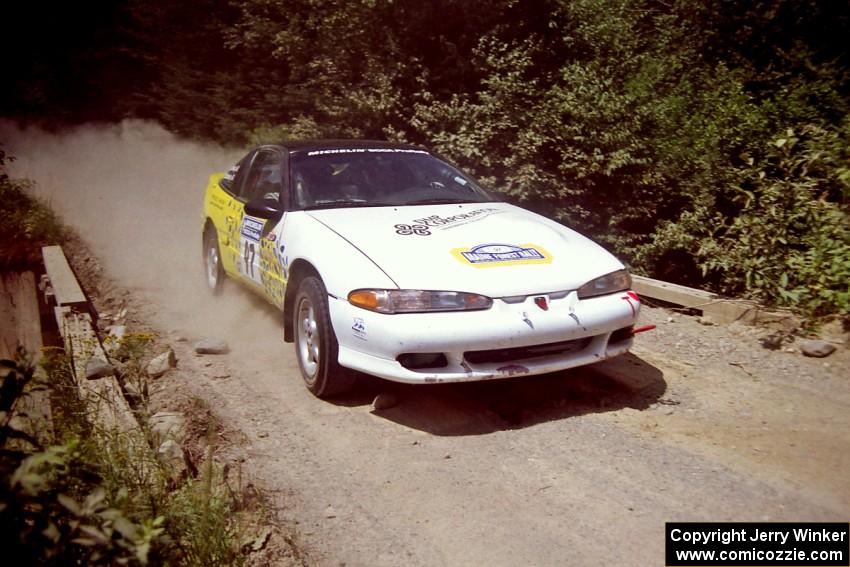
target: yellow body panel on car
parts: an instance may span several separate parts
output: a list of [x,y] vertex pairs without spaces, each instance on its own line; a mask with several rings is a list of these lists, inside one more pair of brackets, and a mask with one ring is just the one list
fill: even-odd
[[238,264],[239,258],[236,251],[239,241],[239,224],[242,214],[242,204],[221,188],[219,182],[224,176],[223,172],[210,175],[204,202],[204,211],[205,219],[209,218],[215,226],[222,263],[224,270],[233,275],[239,275]]
[[[278,235],[272,230],[276,227],[267,226],[268,221],[246,216],[244,212],[244,204],[222,188],[219,182],[224,178],[224,173],[217,173],[210,176],[204,199],[204,219],[210,219],[214,225],[221,257],[222,266],[226,273],[241,283],[253,288],[258,287],[264,297],[272,304],[282,309],[285,292],[286,280],[280,254],[276,253]],[[261,234],[257,243],[246,241],[242,227],[248,221]]]

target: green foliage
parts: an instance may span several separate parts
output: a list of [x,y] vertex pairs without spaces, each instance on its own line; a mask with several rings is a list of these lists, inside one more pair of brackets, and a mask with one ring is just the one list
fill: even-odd
[[205,453],[196,477],[188,479],[168,495],[165,524],[171,537],[171,543],[182,564],[200,567],[210,565],[243,565],[245,560],[243,539],[251,532],[244,514],[239,513],[245,506],[240,474],[235,489],[230,486],[228,477],[229,467],[219,467],[215,462],[216,443],[220,432],[220,424],[205,400],[196,397],[191,399],[192,405],[191,414],[197,416],[193,424],[205,438]]
[[5,171],[5,161],[11,159],[0,151],[0,201],[3,205],[4,217],[0,227],[0,270],[19,269],[34,266],[41,260],[41,246],[60,243],[63,236],[63,228],[57,216],[46,206],[27,194],[29,182],[10,178]]
[[[2,413],[0,455],[0,545],[6,553],[26,564],[62,565],[83,563],[88,565],[147,564],[153,541],[162,534],[162,518],[151,518],[135,521],[126,489],[110,493],[99,480],[100,476],[83,441],[75,436],[63,444],[42,449],[37,442],[12,427],[10,421],[16,402],[24,393],[24,387],[32,381],[34,367],[26,363],[26,356],[20,356],[18,362],[2,361]],[[25,439],[30,443],[29,448],[13,449],[10,439]]]
[[696,254],[703,271],[729,293],[747,295],[769,304],[798,308],[810,316],[850,312],[850,213],[835,199],[842,198],[847,202],[848,187],[845,164],[835,176],[824,174],[832,172],[835,164],[847,163],[850,130],[846,123],[843,131],[810,126],[797,132],[790,129],[770,144],[763,161],[741,168],[741,180],[732,199],[739,209],[735,215],[727,218],[718,213],[705,219]]
[[31,359],[19,345],[16,354],[16,360],[0,360],[0,448],[5,448],[9,439],[20,439],[35,447],[39,447],[38,441],[12,425],[15,406],[27,387],[33,380],[33,367]]
[[[395,122],[394,118],[400,111],[400,83],[404,74],[414,78],[419,62],[404,57],[399,48],[396,31],[389,25],[397,8],[392,1],[363,1],[355,2],[304,0],[285,3],[271,3],[260,0],[243,0],[239,2],[239,18],[225,31],[226,45],[236,51],[254,56],[264,68],[277,69],[277,78],[288,86],[277,93],[263,93],[278,99],[279,103],[266,106],[274,109],[272,113],[290,134],[307,127],[309,132],[331,137],[360,137],[379,136],[385,127]],[[386,30],[381,35],[373,32],[378,29]]]
[[188,481],[171,496],[167,524],[180,549],[182,564],[200,567],[211,565],[240,565],[244,563],[244,557],[236,543],[238,534],[231,517],[232,511],[232,503],[221,491],[223,480],[220,472],[212,465],[212,461],[208,460],[200,479]]
[[[75,490],[74,472],[84,465],[77,441],[66,445],[49,447],[45,451],[33,454],[24,459],[9,480],[10,490],[4,492],[3,529],[5,536],[4,549],[17,551],[19,557],[27,557],[34,563],[62,564],[69,561],[80,562],[90,565],[147,564],[153,541],[163,533],[163,518],[146,519],[138,523],[129,518],[120,495],[108,495],[103,487],[95,487],[79,501],[66,493]],[[111,500],[116,506],[108,505]]]
[[252,130],[248,138],[248,144],[252,147],[267,144],[280,143],[286,141],[295,140],[318,139],[323,137],[323,134],[317,123],[311,118],[303,116],[298,116],[290,124],[281,124],[274,126],[264,124]]
[[130,371],[137,374],[142,374],[144,365],[144,361],[148,354],[157,337],[156,333],[150,332],[135,332],[131,333],[127,333],[117,339],[111,336],[107,337],[105,343],[111,347],[115,347],[114,357],[124,363],[124,371]]
[[[553,0],[532,3],[513,0],[293,0],[285,3],[262,0],[134,0],[109,4],[104,11],[122,23],[113,31],[69,48],[66,59],[76,65],[97,50],[108,63],[123,61],[134,81],[106,83],[111,71],[92,77],[86,88],[100,85],[105,93],[126,89],[107,113],[155,118],[177,134],[235,144],[255,144],[314,137],[370,137],[412,141],[434,147],[506,197],[592,235],[641,272],[680,283],[781,300],[814,314],[841,308],[842,300],[814,288],[838,289],[844,268],[826,268],[827,258],[843,255],[841,234],[799,236],[800,260],[785,258],[779,241],[751,239],[751,251],[739,244],[734,260],[719,257],[733,247],[714,241],[726,234],[743,236],[772,194],[751,170],[778,159],[768,148],[776,133],[791,128],[801,136],[811,127],[829,132],[846,123],[850,99],[850,3],[773,0],[711,2],[636,0]],[[797,216],[822,223],[841,220],[847,208],[847,171],[841,147],[845,137],[805,135],[807,152],[820,153],[803,178],[786,182],[798,199],[774,198],[775,223]],[[62,108],[67,101],[27,67],[12,68],[14,88],[0,102],[17,100],[24,116],[51,99]],[[832,186],[819,205],[804,205],[802,185]],[[764,283],[789,271],[786,297]],[[747,190],[764,197],[747,201]],[[50,222],[33,217],[35,227]]]
[[[725,60],[742,60],[731,41],[724,52],[708,40],[740,15],[684,4],[665,7],[638,0],[578,0],[558,4],[549,14],[550,24],[559,34],[537,34],[517,42],[497,28],[482,38],[476,50],[478,68],[485,73],[479,90],[440,101],[423,96],[411,123],[444,154],[486,176],[485,180],[512,198],[594,236],[642,271],[664,279],[746,295],[820,315],[847,308],[846,233],[846,184],[833,182],[847,176],[846,137],[813,134],[807,138],[804,164],[779,163],[781,184],[745,176],[748,159],[771,162],[779,160],[765,149],[778,124],[792,124],[800,130],[846,113],[848,80],[834,60],[813,63],[812,47],[793,41],[779,58],[767,51],[749,65],[731,68]],[[794,220],[787,237],[776,237],[767,227]],[[760,21],[764,13],[746,12],[745,21]],[[742,198],[754,190],[762,196],[757,202]],[[559,61],[547,56],[553,52],[565,55]],[[789,8],[799,18],[805,14]]]
[[[23,564],[56,565],[124,565],[169,564],[198,565],[241,565],[244,560],[239,541],[247,525],[238,521],[236,497],[222,479],[221,469],[214,463],[210,449],[200,479],[191,479],[169,491],[166,474],[157,462],[128,439],[127,433],[99,430],[87,421],[88,409],[77,394],[66,356],[55,348],[45,351],[44,367],[54,392],[52,405],[56,443],[44,449],[9,425],[16,403],[32,380],[33,369],[23,356],[20,362],[4,361],[0,365],[0,389],[2,440],[0,447],[0,545],[8,556],[15,557]],[[145,334],[127,339],[128,362],[151,341]],[[30,442],[21,449],[12,448],[11,439]]]
[[[558,34],[542,34],[519,41],[504,39],[504,30],[496,29],[482,39],[475,54],[485,74],[480,90],[444,102],[427,100],[417,106],[413,124],[446,155],[491,177],[487,181],[510,197],[537,208],[556,219],[589,233],[630,259],[656,226],[646,220],[664,218],[696,200],[710,187],[727,183],[729,174],[723,167],[732,152],[740,149],[759,122],[739,76],[722,65],[702,62],[700,38],[688,23],[673,14],[660,13],[645,2],[617,0],[580,0],[559,5],[549,16]],[[555,52],[566,56],[553,62],[549,54]]]

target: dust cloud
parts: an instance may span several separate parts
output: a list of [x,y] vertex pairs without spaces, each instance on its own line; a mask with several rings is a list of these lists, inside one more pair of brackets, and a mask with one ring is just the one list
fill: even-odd
[[80,127],[55,133],[32,128],[21,129],[9,122],[0,122],[0,142],[15,159],[8,168],[11,175],[35,181],[32,193],[46,202],[85,239],[110,276],[148,305],[156,324],[197,338],[210,337],[247,345],[258,335],[268,340],[273,334],[277,348],[282,348],[281,327],[273,310],[265,308],[231,283],[223,297],[214,298],[204,289],[201,244],[203,194],[210,173],[224,171],[244,152],[179,139],[155,123],[131,120],[118,124]]

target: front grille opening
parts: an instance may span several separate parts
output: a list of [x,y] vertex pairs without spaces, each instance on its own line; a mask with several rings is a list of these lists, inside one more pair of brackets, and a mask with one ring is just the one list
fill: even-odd
[[621,342],[630,339],[633,335],[632,331],[633,327],[629,326],[617,330],[612,333],[608,343],[611,344]]
[[579,339],[522,347],[503,349],[468,351],[464,353],[465,360],[471,363],[497,363],[555,355],[567,354],[581,351],[591,343],[592,336]]
[[403,353],[397,357],[397,361],[404,367],[410,370],[416,370],[436,368],[443,368],[448,365],[448,361],[443,353]]

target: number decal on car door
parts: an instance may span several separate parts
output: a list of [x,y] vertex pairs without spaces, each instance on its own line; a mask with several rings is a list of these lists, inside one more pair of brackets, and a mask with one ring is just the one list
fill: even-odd
[[242,220],[240,235],[242,258],[243,262],[239,265],[243,276],[258,285],[262,285],[262,281],[258,264],[259,261],[257,252],[260,245],[260,241],[265,222],[266,221],[245,215]]
[[253,280],[255,278],[254,269],[254,262],[256,254],[256,249],[254,243],[246,240],[244,242],[244,253],[243,257],[244,261],[244,273]]

